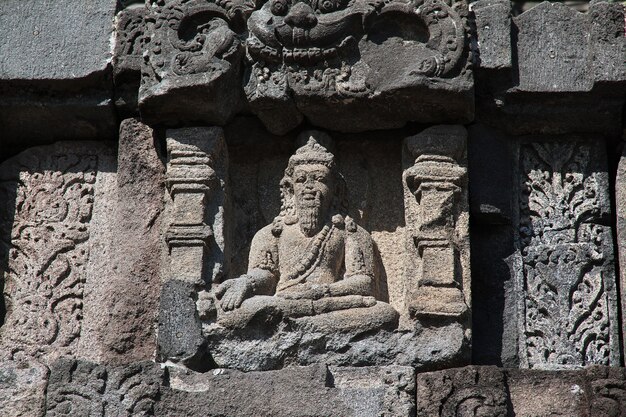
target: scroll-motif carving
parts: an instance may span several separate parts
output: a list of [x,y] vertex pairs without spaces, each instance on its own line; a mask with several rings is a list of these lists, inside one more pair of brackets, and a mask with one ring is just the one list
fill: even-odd
[[411,314],[419,316],[449,316],[460,317],[468,311],[470,288],[467,267],[468,248],[467,243],[467,170],[464,164],[466,133],[461,126],[437,126],[405,140],[409,158],[414,164],[406,169],[403,176],[407,188],[412,195],[407,198],[406,216],[410,235],[408,251],[409,255],[407,273],[408,307]]
[[522,364],[531,367],[576,366],[591,364],[613,364],[615,360],[616,335],[611,334],[616,315],[614,274],[603,266],[612,259],[610,230],[599,223],[605,196],[602,187],[608,186],[602,173],[591,171],[589,165],[592,158],[592,145],[588,143],[565,142],[528,143],[520,148],[521,180],[519,242],[523,265],[523,320],[520,352]]
[[5,294],[7,306],[7,318],[1,332],[2,347],[11,358],[22,354],[40,356],[68,354],[74,350],[80,337],[83,302],[83,290],[86,277],[85,266],[89,256],[89,222],[91,218],[98,159],[96,155],[82,154],[49,154],[38,152],[27,154],[2,168],[0,185],[7,194],[15,193],[15,200],[6,203],[15,205],[13,216],[9,210],[3,213],[2,236],[9,238],[2,243],[8,259],[5,276]]
[[[246,1],[180,0],[172,1],[158,0],[152,5],[150,15],[146,19],[150,39],[142,71],[142,80],[139,96],[142,115],[160,120],[199,120],[222,124],[236,111],[241,87],[240,68],[244,48],[238,34],[245,28],[245,19],[254,5]],[[188,104],[182,108],[176,103],[178,97]]]
[[150,362],[137,362],[130,365],[117,367],[109,367],[88,362],[66,359],[61,359],[51,364],[51,373],[47,393],[46,416],[82,415],[87,416],[149,416],[154,415],[154,406],[159,397],[162,373],[159,367]]
[[479,416],[502,417],[507,416],[507,403],[508,399],[504,373],[500,369],[493,367],[468,367],[418,374],[417,379],[417,415],[438,417],[451,416]]

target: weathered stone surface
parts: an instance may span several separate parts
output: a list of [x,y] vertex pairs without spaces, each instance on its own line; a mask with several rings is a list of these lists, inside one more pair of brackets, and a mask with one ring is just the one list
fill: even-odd
[[51,1],[33,1],[7,0],[0,5],[0,39],[4,39],[0,47],[0,124],[5,135],[1,140],[6,144],[18,144],[26,140],[33,144],[48,143],[57,140],[84,139],[103,139],[113,137],[115,133],[115,117],[112,105],[111,57],[113,30],[112,24],[116,8],[116,0],[105,0],[86,4],[79,0],[64,1],[61,5]]
[[118,149],[117,182],[117,194],[111,197],[116,201],[114,226],[116,231],[113,237],[114,249],[114,259],[108,261],[115,266],[104,295],[106,316],[102,316],[102,321],[88,324],[93,327],[100,326],[103,330],[104,359],[108,362],[123,363],[152,359],[156,348],[155,322],[157,315],[161,281],[163,243],[161,237],[164,204],[163,199],[165,184],[165,168],[158,151],[159,144],[153,130],[136,119],[128,119],[121,122]]
[[[626,148],[625,148],[619,161],[615,183],[615,196],[616,218],[617,222],[616,229],[616,233],[618,252],[620,277],[619,281],[620,291],[623,295],[626,288]],[[626,311],[626,298],[622,296],[621,301],[622,312]]]
[[200,0],[152,1],[145,31],[149,39],[144,59],[141,84],[139,92],[139,104],[144,120],[160,123],[176,123],[181,120],[190,121],[200,120],[214,124],[223,124],[239,109],[242,96],[241,79],[241,66],[244,49],[239,36],[245,27],[245,18],[254,6],[244,1],[222,2],[211,2]]
[[471,3],[470,8],[474,15],[476,30],[476,39],[478,52],[477,63],[477,67],[483,69],[504,69],[511,68],[512,64],[511,19],[511,5],[509,1],[505,0],[482,0]]
[[613,368],[596,366],[577,371],[540,371],[524,369],[508,369],[472,366],[470,367],[444,370],[417,375],[417,416],[424,417],[436,416],[440,417],[457,416],[552,416],[583,417],[622,416],[626,408],[626,400],[625,377],[623,368]]
[[595,81],[588,65],[591,61],[590,28],[590,21],[585,14],[580,13],[561,3],[546,1],[519,16],[514,19],[518,32],[518,47],[519,88],[524,91],[566,92],[577,91],[590,91]]
[[567,368],[593,364],[618,365],[620,358],[617,294],[613,250],[612,232],[605,224],[610,215],[609,187],[604,142],[599,138],[539,138],[535,137],[519,142],[518,191],[518,208],[516,246],[519,254],[513,262],[512,270],[516,277],[515,297],[521,297],[520,308],[517,312],[519,323],[519,350],[521,366],[535,368]]
[[48,369],[44,366],[34,361],[20,362],[8,361],[0,362],[0,412],[3,416],[10,417],[20,417],[24,416],[43,417],[45,412],[45,397],[48,378]]
[[111,417],[118,416],[154,416],[155,403],[159,399],[163,381],[163,372],[158,365],[151,362],[138,362],[124,366],[116,367],[100,365],[90,362],[61,358],[50,365],[50,374],[46,397],[46,416],[68,416],[66,415]]
[[586,390],[584,372],[560,372],[556,373],[543,371],[527,372],[511,370],[507,372],[507,380],[510,393],[510,398],[515,415],[526,416],[583,416],[587,414],[589,394]]
[[161,361],[171,360],[182,363],[194,368],[200,367],[205,368],[211,364],[203,364],[197,363],[204,359],[202,350],[204,343],[201,330],[201,325],[196,308],[195,300],[197,291],[193,285],[184,281],[170,279],[163,284],[158,319],[158,340],[159,348],[157,356]]
[[115,104],[118,110],[127,113],[136,113],[138,109],[137,104],[143,59],[142,55],[147,41],[145,31],[146,25],[145,18],[148,12],[144,1],[135,1],[128,5],[117,14],[115,20],[115,29],[116,33],[113,57],[113,77],[115,89]]
[[399,367],[332,368],[319,365],[302,368],[290,368],[278,371],[244,373],[230,370],[218,369],[206,374],[197,374],[171,369],[169,382],[170,388],[165,391],[157,407],[157,415],[218,416],[268,416],[283,417],[326,416],[357,417],[380,416],[399,417],[413,415],[415,404],[414,372],[411,368]]
[[71,143],[65,142],[46,147],[32,148],[3,163],[0,169],[0,182],[2,190],[2,270],[5,275],[4,293],[7,313],[0,335],[3,356],[9,358],[37,356],[48,362],[59,356],[75,354],[79,351],[80,340],[83,335],[83,320],[88,314],[83,305],[100,279],[92,269],[102,254],[95,248],[102,230],[97,227],[108,204],[111,179],[109,172],[115,165],[110,146],[98,143]]

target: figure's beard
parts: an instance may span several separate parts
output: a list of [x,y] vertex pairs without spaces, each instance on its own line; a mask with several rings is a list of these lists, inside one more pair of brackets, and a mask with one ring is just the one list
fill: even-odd
[[324,219],[324,211],[321,204],[317,201],[309,201],[305,200],[297,203],[297,215],[299,224],[302,232],[308,237],[310,237],[318,233],[323,225]]

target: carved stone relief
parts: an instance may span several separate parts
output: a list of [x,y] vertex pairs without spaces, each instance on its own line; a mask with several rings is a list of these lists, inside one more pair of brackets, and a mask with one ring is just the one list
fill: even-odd
[[405,185],[405,214],[408,232],[406,268],[407,292],[407,308],[412,316],[445,316],[466,319],[471,305],[471,292],[469,268],[469,246],[466,147],[467,132],[460,126],[437,126],[425,130],[419,134],[405,139],[406,153],[405,157],[411,165],[404,171],[403,178]]
[[[450,283],[443,291],[456,289],[461,298],[462,311],[437,312],[447,318],[434,325],[406,317],[400,324],[401,313],[386,302],[389,298],[379,253],[370,233],[358,224],[359,210],[351,210],[346,180],[340,171],[334,142],[325,132],[309,131],[301,133],[297,140],[300,148],[288,158],[287,167],[275,186],[279,191],[281,205],[270,224],[253,233],[245,274],[237,276],[229,272],[228,253],[223,259],[224,270],[205,269],[207,264],[219,259],[220,251],[207,248],[215,238],[227,243],[231,225],[223,228],[227,217],[217,222],[211,217],[224,211],[208,209],[212,204],[229,208],[230,191],[222,186],[215,168],[227,153],[209,147],[219,143],[206,138],[220,139],[221,129],[214,128],[168,131],[168,182],[171,225],[165,235],[169,248],[170,269],[162,290],[159,324],[159,357],[161,361],[173,360],[199,370],[213,366],[248,370],[268,370],[290,365],[306,365],[322,361],[338,365],[402,365],[427,366],[433,363],[465,363],[468,345],[465,323],[467,305],[460,288],[467,284],[461,271],[456,277],[462,284]],[[393,305],[403,307],[405,294],[394,288]],[[396,288],[403,277],[394,275],[391,279]],[[402,226],[402,216],[395,216],[399,224],[385,226],[391,228]],[[400,232],[392,235],[401,242],[404,235]],[[395,177],[400,191],[401,176]],[[231,182],[239,187],[242,179]],[[422,317],[427,321],[432,311]]]
[[137,362],[127,366],[115,367],[88,362],[69,359],[61,359],[50,365],[50,375],[47,389],[46,416],[65,416],[69,415],[101,417],[116,416],[152,416],[160,393],[163,376],[163,372],[158,365],[151,362]]
[[[472,89],[470,70],[465,66],[468,61],[465,21],[466,3],[431,0],[377,2],[317,1],[294,2],[287,0],[273,0],[265,3],[260,9],[253,12],[248,21],[249,34],[246,43],[250,67],[245,82],[246,95],[252,109],[273,133],[284,133],[298,125],[305,116],[317,126],[344,131],[359,131],[403,126],[406,121],[430,121],[459,120],[471,117],[472,110],[466,105],[464,95]],[[405,100],[406,94],[420,94],[421,101]],[[448,98],[444,107],[439,100],[443,95]],[[432,95],[433,88],[439,90],[441,96]],[[435,88],[431,82],[434,78],[440,81]],[[368,107],[367,117],[363,117],[364,106]],[[333,103],[331,115],[329,102]]]
[[[430,122],[468,122],[473,116],[472,93],[473,83],[469,50],[469,29],[467,23],[467,5],[465,1],[426,0],[381,2],[309,1],[274,0],[259,4],[245,0],[230,2],[207,0],[151,1],[144,29],[149,41],[145,53],[138,102],[145,120],[163,123],[200,120],[221,126],[247,105],[274,134],[283,134],[298,126],[305,117],[318,126],[343,131],[360,131],[404,126],[407,121]],[[422,100],[406,100],[409,95],[418,94]],[[186,103],[184,112],[177,103],[180,99]],[[331,114],[328,102],[334,103]]]
[[222,128],[187,128],[166,131],[168,155],[166,182],[167,190],[166,202],[169,221],[164,232],[168,262],[164,272],[164,285],[162,291],[159,319],[159,357],[187,362],[200,360],[202,340],[196,300],[204,314],[209,316],[214,309],[213,303],[206,296],[206,291],[224,275],[227,262],[227,236],[225,218],[228,207],[226,192],[227,153]]
[[[244,50],[240,36],[245,27],[245,19],[253,9],[253,4],[245,0],[232,1],[184,0],[159,0],[151,2],[149,15],[146,19],[146,30],[150,38],[144,58],[141,85],[139,92],[139,103],[143,118],[161,123],[182,120],[201,120],[222,125],[238,110],[241,90],[241,75],[240,68]],[[181,107],[180,100],[187,104]]]
[[0,169],[0,186],[2,190],[1,234],[2,238],[2,269],[4,276],[4,294],[7,311],[5,322],[0,332],[0,343],[3,357],[14,359],[31,356],[52,359],[59,356],[76,353],[81,335],[84,299],[91,248],[90,242],[91,224],[98,170],[111,164],[111,151],[102,145],[76,146],[66,143],[27,151],[4,163]]
[[609,213],[608,182],[602,141],[570,140],[566,141],[549,141],[522,143],[519,148],[519,206],[517,232],[517,243],[520,254],[516,268],[520,308],[519,345],[521,366],[535,368],[551,368],[574,367],[593,364],[618,364],[619,360],[618,314],[615,271],[613,266],[612,231],[604,224]]

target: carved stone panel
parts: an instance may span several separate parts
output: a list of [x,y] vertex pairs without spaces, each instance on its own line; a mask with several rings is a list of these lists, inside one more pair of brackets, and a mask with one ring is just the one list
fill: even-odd
[[272,0],[265,3],[251,15],[248,21],[249,34],[246,43],[250,67],[245,79],[245,92],[251,108],[274,134],[285,133],[299,124],[305,117],[316,126],[342,131],[359,131],[399,127],[410,121],[443,123],[469,121],[473,115],[472,78],[469,62],[466,21],[467,5],[464,1],[427,0],[378,2],[356,1],[303,1]]
[[[280,369],[286,366],[326,363],[339,366],[388,365],[407,365],[421,368],[466,363],[469,353],[469,341],[467,303],[454,278],[464,279],[461,273],[438,274],[435,267],[429,286],[451,296],[434,315],[429,311],[417,320],[410,318],[406,308],[405,278],[402,269],[405,233],[403,207],[401,153],[402,137],[396,132],[395,137],[383,136],[391,142],[337,140],[358,137],[362,135],[339,135],[318,131],[306,131],[280,138],[262,132],[257,140],[255,127],[249,125],[240,132],[227,131],[227,142],[235,147],[231,172],[233,215],[225,219],[233,223],[234,232],[231,268],[221,281],[205,294],[199,291],[196,303],[206,345],[204,364],[247,371]],[[446,252],[453,245],[441,245],[435,232],[430,240],[436,240],[427,256],[452,259],[452,268],[456,271],[455,253]],[[381,163],[396,175],[387,175],[376,164]],[[194,322],[193,331],[181,332],[181,339],[196,333]],[[460,224],[466,221],[462,217],[453,219]],[[198,346],[195,336],[188,344]],[[190,289],[176,288],[183,294]]]
[[456,416],[460,417],[473,416],[504,417],[508,415],[507,404],[508,399],[507,392],[506,379],[502,370],[495,367],[469,367],[417,374],[417,416],[424,417],[441,417]]
[[519,145],[519,186],[516,242],[519,254],[513,266],[519,297],[519,353],[521,366],[533,368],[567,368],[593,364],[614,365],[619,364],[618,305],[611,229],[605,225],[609,215],[608,178],[603,141],[572,138],[564,140],[534,138]]
[[239,108],[241,93],[241,62],[245,50],[239,36],[245,27],[245,19],[253,7],[253,3],[243,0],[230,1],[192,0],[160,0],[151,2],[145,29],[148,34],[149,40],[144,56],[141,85],[139,92],[139,105],[144,119],[160,123],[167,122],[175,123],[180,120],[203,121],[216,124],[224,124]]
[[203,313],[210,315],[214,308],[211,302],[204,303],[206,292],[216,282],[222,279],[228,262],[226,219],[228,204],[226,193],[228,157],[223,130],[216,128],[187,128],[166,131],[168,157],[166,179],[167,226],[164,232],[168,263],[164,272],[164,284],[159,317],[159,356],[164,359],[170,358],[189,362],[202,355],[198,350],[202,343],[200,339],[200,324],[196,307],[196,300],[200,303]]
[[471,304],[471,290],[469,268],[469,247],[466,144],[467,133],[462,126],[435,126],[405,140],[405,170],[403,176],[405,191],[405,215],[407,227],[407,253],[406,257],[407,307],[412,316],[421,317],[453,317],[466,322]]
[[92,221],[104,178],[99,171],[111,169],[114,162],[110,148],[101,144],[79,144],[61,143],[49,147],[33,148],[0,165],[1,221],[0,229],[2,261],[1,268],[4,275],[4,294],[7,312],[0,334],[0,345],[3,357],[14,358],[33,356],[50,360],[61,355],[70,355],[77,352],[83,328],[84,302],[90,268],[89,263],[92,252]]

